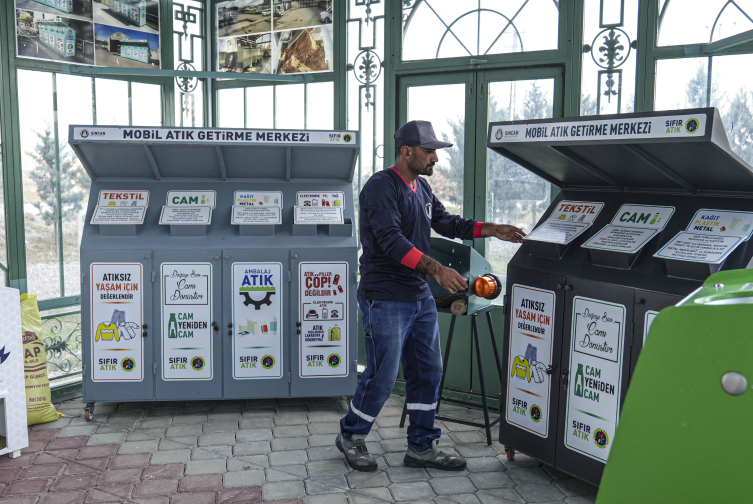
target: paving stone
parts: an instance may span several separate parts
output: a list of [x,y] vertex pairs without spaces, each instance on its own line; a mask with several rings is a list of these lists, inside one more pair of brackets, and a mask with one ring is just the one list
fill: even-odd
[[478,489],[488,489],[512,487],[515,487],[515,482],[510,479],[505,472],[486,472],[472,474],[468,477]]
[[[459,444],[471,444],[486,443],[486,436],[479,431],[467,431],[463,432],[450,432],[447,437],[449,437],[454,443]],[[443,442],[445,439],[443,437]]]
[[261,408],[255,408],[247,409],[243,410],[242,415],[243,418],[270,418],[276,415],[276,409],[273,407],[265,407]]
[[545,470],[552,478],[556,480],[570,479],[573,477],[569,475],[552,467],[542,464],[541,466],[543,470]]
[[455,446],[455,448],[459,454],[466,458],[475,457],[496,457],[497,453],[492,450],[488,445],[479,443],[480,444],[459,444]]
[[37,453],[43,451],[49,443],[49,440],[41,440],[37,441],[29,441],[29,445],[21,450],[21,454],[33,453]]
[[117,455],[111,458],[108,464],[107,469],[113,469],[129,468],[140,467],[146,467],[149,463],[150,456],[147,452],[142,454],[126,455]]
[[78,491],[59,492],[44,494],[39,501],[38,504],[81,504],[86,496],[86,490],[76,490]]
[[241,430],[246,429],[254,429],[267,428],[271,429],[275,427],[275,425],[272,417],[260,417],[256,418],[245,418],[239,421],[239,427]]
[[252,469],[265,468],[269,468],[269,463],[267,455],[254,455],[250,456],[235,457],[228,459],[228,471],[235,471]]
[[[283,404],[278,399],[278,404],[275,408],[277,415],[281,415],[293,413],[309,413],[309,407],[308,402],[300,402],[288,404],[287,403]],[[295,400],[299,398],[284,398],[287,399],[291,399]],[[299,399],[305,399],[304,397]]]
[[178,494],[171,498],[171,504],[215,504],[215,499],[216,497],[214,492],[195,492],[193,493]]
[[301,412],[302,413],[289,413],[279,414],[273,419],[276,426],[304,425],[310,423],[306,414]]
[[[388,417],[377,417],[375,422],[377,426],[381,429],[382,428],[399,428],[400,418],[399,416],[390,416]],[[406,424],[407,426],[407,419]]]
[[171,408],[165,408],[153,409],[146,411],[145,418],[168,418],[179,415],[180,409],[181,408],[175,407]]
[[304,483],[300,481],[290,481],[286,482],[279,482],[267,483],[262,486],[262,493],[264,500],[301,499],[306,495]]
[[173,427],[178,426],[193,425],[202,424],[207,422],[207,415],[203,414],[182,414],[173,418],[172,425]]
[[302,499],[302,504],[348,504],[348,500],[344,493],[331,493],[333,494],[315,495],[308,495]]
[[181,414],[205,414],[209,413],[213,411],[213,406],[211,403],[203,404],[196,404],[185,406],[181,409]]
[[133,498],[128,500],[126,504],[170,504],[170,499],[166,496],[160,496],[156,497],[149,497]]
[[94,446],[114,444],[119,444],[124,442],[126,437],[126,432],[118,432],[116,433],[112,433],[102,434],[98,433],[90,436],[87,442],[87,446]]
[[452,495],[468,493],[472,493],[476,491],[476,489],[472,482],[466,477],[456,477],[444,476],[446,477],[432,478],[429,482],[437,495]]
[[120,433],[128,433],[128,429],[132,429],[135,428],[135,421],[128,424],[100,424],[97,428],[97,434]]
[[72,418],[68,417],[62,417],[57,420],[48,423],[35,425],[31,429],[35,431],[44,430],[58,430],[64,427],[67,427],[71,422]]
[[[340,427],[339,423],[333,423],[312,423],[308,425],[308,429],[312,435],[321,435],[325,434],[332,435],[337,435],[340,431]],[[334,444],[334,436],[332,436],[332,441]]]
[[353,471],[345,475],[345,476],[351,489],[383,488],[388,487],[391,483],[388,478],[386,472],[371,472]]
[[141,476],[143,480],[170,479],[176,479],[180,478],[184,475],[185,465],[180,463],[176,464],[172,464],[152,466],[147,467],[142,470]]
[[207,417],[209,423],[217,423],[231,421],[235,421],[236,425],[239,420],[243,417],[239,409],[238,411],[234,411],[216,412],[208,414]]
[[565,480],[555,481],[554,484],[560,491],[568,497],[585,496],[596,495],[598,491],[598,487],[594,486],[582,481],[575,479],[567,479]]
[[98,474],[83,474],[79,475],[65,476],[58,478],[50,488],[50,491],[56,492],[58,491],[85,490],[94,487],[98,478]]
[[232,457],[232,446],[210,446],[203,448],[196,448],[192,450],[191,456],[191,460],[203,460],[226,459]]
[[494,457],[475,457],[466,459],[467,465],[467,469],[471,472],[475,472],[505,471],[505,466]]
[[228,488],[217,491],[217,504],[222,504],[228,502],[228,504],[234,503],[243,504],[251,504],[261,502],[262,498],[260,487],[252,487],[248,488],[236,488],[230,489]]
[[473,494],[459,494],[461,495],[441,496],[434,500],[436,504],[479,504],[480,502],[478,498]]
[[380,444],[386,453],[395,452],[401,452],[405,453],[407,449],[407,441],[404,437],[400,439],[390,439],[381,441]]
[[398,483],[414,481],[426,481],[430,479],[430,477],[424,469],[420,468],[411,468],[402,466],[404,467],[398,467],[390,468],[387,472],[389,479],[394,483]]
[[157,441],[160,439],[165,437],[166,429],[164,428],[155,428],[151,429],[148,429],[128,432],[126,439],[127,442],[150,441],[154,440]]
[[203,433],[201,424],[193,424],[191,425],[184,425],[174,426],[167,429],[166,436],[168,438],[182,437],[189,436],[198,436]]
[[203,424],[203,431],[205,434],[210,433],[222,433],[233,432],[238,430],[238,421],[216,421]]
[[150,402],[143,401],[141,402],[137,402],[121,403],[116,411],[121,412],[144,411],[150,409],[154,403]]
[[447,471],[431,468],[425,468],[430,477],[435,478],[439,478],[453,476],[451,477],[469,476],[470,472],[466,469],[461,471],[453,471],[449,473]]
[[182,436],[184,437],[160,439],[158,446],[158,450],[163,451],[186,449],[191,449],[197,446],[197,436]]
[[159,479],[161,480],[144,481],[136,485],[133,492],[134,497],[140,497],[163,496],[177,493],[178,480],[172,479]]
[[507,470],[507,475],[515,482],[519,484],[549,483],[552,478],[544,470],[539,467],[531,467],[527,468],[513,468]]
[[166,428],[171,426],[172,421],[172,417],[167,417],[149,418],[141,419],[136,422],[136,428],[140,430],[144,429],[161,428]]
[[312,435],[308,437],[308,443],[310,447],[329,446],[335,445],[334,444],[336,436],[331,434],[320,434],[316,435]]
[[224,487],[229,488],[245,487],[261,485],[265,483],[265,473],[263,469],[253,469],[255,470],[228,472],[223,475],[223,481]]
[[179,450],[158,451],[152,454],[150,462],[152,465],[173,464],[186,462],[190,460],[191,450],[187,449],[183,449]]
[[28,430],[28,437],[29,441],[42,441],[40,440],[49,441],[56,437],[59,429],[49,429],[40,431],[34,430]]
[[422,481],[416,481],[418,482],[400,483],[396,483],[390,486],[389,489],[392,493],[395,499],[399,501],[415,501],[419,499],[433,499],[436,495],[428,482]]
[[350,471],[346,464],[343,458],[337,459],[321,461],[310,462],[306,465],[310,476],[313,476],[327,474],[344,474]]
[[76,460],[82,460],[98,458],[108,458],[117,454],[119,446],[118,444],[111,444],[109,445],[91,446],[83,447],[76,456]]
[[215,403],[214,410],[216,412],[230,412],[237,411],[239,412],[246,407],[246,400],[223,400]]
[[242,430],[236,433],[236,441],[240,443],[241,442],[264,441],[270,441],[274,438],[272,434],[272,429],[254,429]]
[[594,504],[597,496],[578,496],[576,497],[569,497],[565,500],[566,504]]
[[309,434],[309,432],[306,425],[290,425],[286,426],[278,426],[273,429],[273,434],[275,438],[290,437],[307,437]]
[[225,459],[218,459],[216,460],[193,461],[186,463],[185,475],[199,474],[221,474],[227,472],[227,464]]
[[332,475],[323,475],[312,477],[305,481],[306,490],[309,495],[326,494],[334,494],[346,492],[349,488],[346,478],[342,475],[330,474]]
[[393,502],[392,494],[390,492],[387,488],[362,488],[364,489],[351,490],[347,492],[348,497],[351,504],[382,504],[385,502]]
[[397,439],[401,439],[405,440],[407,435],[407,431],[405,428],[393,427],[388,427],[384,428],[381,428],[378,430],[380,438],[383,440]]
[[37,494],[35,495],[46,493],[49,487],[53,483],[53,479],[40,479],[18,480],[10,483],[5,490],[3,495],[7,498],[9,496],[29,494]]
[[124,443],[119,446],[118,455],[127,455],[139,453],[152,453],[157,451],[158,441],[156,440],[146,440],[148,441],[128,442]]
[[272,468],[266,469],[265,473],[267,482],[288,481],[302,481],[308,478],[306,467],[302,465],[291,465],[275,468],[277,469]]
[[515,489],[523,498],[526,502],[540,502],[557,500],[561,500],[566,496],[553,485],[545,483],[539,483],[537,484],[527,484],[515,486]]
[[198,437],[198,444],[200,447],[205,446],[230,445],[234,444],[236,442],[235,433],[233,432],[226,432],[222,433],[203,434]]
[[[19,476],[24,470],[22,467],[15,467],[11,468],[5,469],[0,469],[0,484],[4,484],[6,485],[16,480]],[[0,463],[3,460],[14,460],[16,459],[11,459],[7,458],[0,459]]]
[[216,491],[222,488],[223,482],[223,477],[220,475],[211,474],[213,475],[205,475],[187,476],[179,481],[178,492],[199,492]]
[[339,424],[342,416],[339,412],[335,411],[310,411],[307,415],[309,422],[330,422]]
[[76,462],[72,462],[67,465],[65,470],[65,474],[70,475],[99,473],[105,470],[109,460],[110,459],[102,457],[104,458],[88,459]]
[[38,502],[39,496],[35,495],[28,496],[7,497],[2,500],[3,504],[34,504]]
[[77,436],[75,437],[59,437],[50,441],[46,448],[49,450],[54,450],[69,449],[80,448],[86,445],[88,438],[84,436]]
[[[68,462],[73,460],[78,451],[77,449],[68,449],[66,450],[56,450],[44,452],[38,455],[34,461],[34,465],[55,464]],[[29,465],[28,463],[23,465]]]
[[311,448],[308,451],[309,460],[314,461],[325,460],[342,459],[343,455],[336,446],[332,445],[333,446],[327,446]]
[[130,422],[134,422],[143,418],[144,418],[144,411],[132,411],[122,412],[118,411],[109,415],[108,420],[107,418],[108,423]]
[[292,451],[278,452],[272,452],[269,456],[270,466],[281,466],[297,464],[304,464],[309,461],[306,451],[300,450],[290,450]]
[[307,438],[300,437],[298,438],[284,438],[276,439],[272,440],[271,445],[272,451],[304,450],[309,448]]
[[510,469],[512,468],[535,467],[541,466],[541,463],[534,459],[525,455],[520,453],[516,453],[514,460],[511,461],[506,459],[506,454],[500,454],[497,459],[504,464],[506,468]]
[[141,479],[142,469],[136,468],[129,469],[107,470],[101,473],[97,485],[125,484],[137,484]]
[[398,452],[386,453],[381,457],[385,460],[389,467],[403,467],[404,465],[403,460],[405,455],[405,451]]
[[108,485],[90,489],[88,492],[84,502],[88,504],[92,504],[118,502],[128,498],[130,495],[134,485]]
[[[234,457],[235,456],[267,454],[271,452],[270,442],[266,441],[253,441],[255,442],[239,443],[235,444],[232,448]],[[298,439],[296,438],[288,438],[291,439]]]

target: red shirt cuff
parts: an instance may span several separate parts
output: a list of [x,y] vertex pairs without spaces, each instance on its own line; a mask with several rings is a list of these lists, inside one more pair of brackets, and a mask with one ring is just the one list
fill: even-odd
[[481,238],[482,236],[482,228],[484,224],[483,222],[477,222],[474,227],[473,238]]
[[416,248],[414,246],[404,257],[400,263],[412,269],[415,269],[420,260],[424,254]]

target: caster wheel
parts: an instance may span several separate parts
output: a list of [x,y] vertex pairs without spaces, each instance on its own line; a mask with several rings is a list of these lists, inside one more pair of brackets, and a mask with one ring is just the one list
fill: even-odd
[[85,419],[88,423],[89,422],[92,420],[92,415],[90,410],[85,410]]
[[515,450],[509,448],[505,450],[506,454],[507,460],[512,461],[514,460],[515,456]]

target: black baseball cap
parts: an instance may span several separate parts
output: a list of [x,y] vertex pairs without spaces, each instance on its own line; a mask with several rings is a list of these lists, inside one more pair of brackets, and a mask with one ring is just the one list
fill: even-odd
[[400,150],[402,146],[420,146],[424,148],[434,150],[453,146],[453,144],[445,142],[439,141],[436,137],[431,123],[427,121],[414,120],[407,123],[400,127],[396,132],[394,136],[396,143],[396,149]]

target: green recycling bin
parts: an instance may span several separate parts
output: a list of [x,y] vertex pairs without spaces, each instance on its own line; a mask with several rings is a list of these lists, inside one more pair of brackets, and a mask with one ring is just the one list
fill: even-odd
[[609,460],[605,468],[596,504],[651,502],[751,502],[750,459],[753,442],[750,427],[753,416],[753,331],[753,270],[730,270],[711,275],[699,289],[676,306],[663,309],[653,322],[627,394]]

